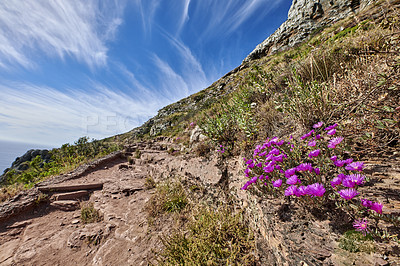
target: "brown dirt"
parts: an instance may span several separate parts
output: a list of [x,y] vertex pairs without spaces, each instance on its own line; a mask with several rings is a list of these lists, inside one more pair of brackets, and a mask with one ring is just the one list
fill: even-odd
[[47,203],[43,203],[39,206],[16,217],[11,218],[0,227],[0,265],[142,265],[146,265],[154,260],[155,253],[161,246],[160,236],[167,233],[173,220],[164,221],[162,227],[151,227],[148,223],[146,208],[146,203],[154,193],[155,189],[145,189],[145,179],[149,174],[149,164],[145,163],[151,155],[153,165],[170,157],[166,152],[155,150],[142,151],[142,159],[135,159],[135,165],[128,165],[126,159],[116,159],[98,169],[76,179],[65,181],[56,185],[80,184],[104,182],[103,189],[94,191],[85,199],[94,203],[94,208],[100,211],[103,217],[101,222],[89,224],[83,224],[80,218],[80,209],[72,211],[63,211],[53,207]]

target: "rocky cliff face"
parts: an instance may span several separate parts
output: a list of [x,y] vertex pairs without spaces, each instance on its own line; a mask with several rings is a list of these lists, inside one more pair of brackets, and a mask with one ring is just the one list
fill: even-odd
[[288,18],[273,34],[260,44],[245,58],[244,63],[276,52],[290,48],[300,43],[306,39],[319,29],[336,22],[346,17],[356,14],[375,1],[371,0],[321,0],[317,1],[313,0],[293,0],[291,7],[288,13]]

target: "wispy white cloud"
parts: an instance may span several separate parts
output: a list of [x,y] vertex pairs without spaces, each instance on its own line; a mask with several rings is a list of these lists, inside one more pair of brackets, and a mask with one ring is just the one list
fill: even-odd
[[205,86],[209,85],[209,81],[203,69],[203,67],[199,60],[195,57],[189,47],[183,42],[179,39],[173,36],[160,28],[160,30],[164,36],[174,48],[180,59],[179,64],[181,67],[182,74],[187,83],[189,88],[189,92],[191,93],[205,87]]
[[85,63],[91,67],[104,65],[107,60],[107,49],[106,42],[114,38],[117,28],[122,22],[122,16],[126,0],[121,1],[103,0],[88,0],[84,1],[74,0],[65,1],[61,0],[51,1],[39,0],[37,1],[0,1],[0,56],[1,68],[16,64],[28,68],[34,66],[34,58],[44,53],[48,56],[63,58],[67,56],[73,56],[79,61]]
[[182,29],[185,24],[189,19],[189,8],[191,0],[186,0],[183,2],[182,9],[182,13],[179,23],[178,21],[178,26],[177,35],[179,35],[182,30]]
[[154,17],[156,12],[159,7],[161,0],[134,0],[135,6],[139,9],[142,22],[143,30],[145,34],[146,35],[147,35],[151,34],[153,23],[154,25]]
[[188,86],[183,77],[173,70],[171,66],[167,62],[162,60],[155,54],[153,54],[153,62],[155,66],[159,71],[159,77],[162,94],[166,97],[171,101],[182,98],[188,96],[189,90]]
[[202,35],[203,37],[212,34],[221,34],[224,36],[233,32],[239,28],[243,23],[249,19],[257,20],[281,3],[284,0],[249,0],[239,1],[231,0],[223,1],[203,0],[199,2],[196,11],[196,16],[200,17],[206,14],[208,19],[206,27]]
[[91,90],[87,91],[73,90],[62,92],[50,87],[38,86],[31,84],[14,82],[0,86],[0,122],[2,126],[0,130],[0,138],[9,140],[58,145],[69,141],[71,142],[84,135],[95,138],[100,138],[126,132],[146,121],[150,116],[155,114],[159,106],[149,98],[142,95],[129,95],[118,90],[110,88],[98,83],[94,82]]

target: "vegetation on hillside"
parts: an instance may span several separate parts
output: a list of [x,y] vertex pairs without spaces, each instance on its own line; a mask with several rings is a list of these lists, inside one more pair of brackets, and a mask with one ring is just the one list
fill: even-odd
[[[363,158],[378,157],[397,158],[400,145],[400,33],[399,12],[386,2],[381,2],[363,13],[317,31],[308,41],[295,48],[249,62],[247,66],[231,74],[201,93],[202,98],[208,92],[217,90],[223,82],[223,91],[211,101],[197,107],[200,112],[174,116],[176,123],[160,134],[187,139],[191,122],[199,125],[215,149],[224,148],[223,157],[242,154],[247,158],[257,158],[247,164],[250,181],[244,187],[252,187],[251,192],[262,197],[275,196],[284,196],[311,209],[327,210],[340,209],[354,220],[353,226],[356,230],[349,231],[340,242],[340,247],[351,252],[374,250],[374,241],[399,242],[399,218],[382,213],[383,204],[362,196],[357,188],[370,181],[359,172],[363,168],[360,163]],[[264,175],[266,165],[256,166],[266,158],[258,157],[261,150],[256,151],[268,137],[286,141],[301,136],[321,120],[327,126],[334,125],[345,141],[341,144],[343,149],[337,160],[331,150],[342,141],[331,142],[335,137],[333,131],[314,146],[308,141],[299,146],[298,153],[289,155],[284,166],[279,164],[285,171],[289,167],[305,167],[316,159],[322,167],[307,175],[307,169],[295,170],[298,176],[285,185],[269,182],[273,177]],[[164,261],[181,262],[185,254],[190,254],[182,248],[192,242],[186,239],[190,232],[167,239]],[[303,192],[295,185],[302,180]],[[312,132],[309,137],[318,138],[316,133]],[[277,177],[272,181],[283,181]],[[378,12],[379,5],[385,5]],[[380,228],[383,222],[386,228]],[[339,166],[343,160],[344,166]]]
[[[400,76],[399,19],[398,12],[389,4],[383,2],[378,5],[358,15],[344,20],[323,29],[318,29],[308,41],[292,49],[249,62],[238,70],[227,75],[207,89],[189,97],[185,102],[194,103],[196,112],[173,113],[163,118],[167,126],[161,135],[187,139],[189,124],[193,122],[200,126],[216,147],[223,145],[227,147],[227,154],[237,154],[250,151],[255,144],[272,135],[282,136],[294,133],[298,135],[319,121],[328,123],[338,122],[355,153],[361,157],[373,150],[390,155],[398,149],[400,136],[398,108],[400,103],[399,84]],[[377,10],[384,4],[385,14]],[[382,13],[373,20],[371,14]],[[179,108],[184,109],[180,104],[169,109]],[[207,98],[208,94],[216,97]]]
[[89,141],[89,137],[80,137],[73,145],[69,144],[65,144],[60,148],[56,148],[50,151],[51,157],[50,162],[44,162],[39,155],[34,158],[29,162],[25,162],[30,166],[26,170],[22,171],[11,169],[5,173],[5,177],[0,188],[0,202],[1,202],[15,195],[20,191],[24,189],[29,189],[39,182],[43,181],[53,176],[68,172],[85,163],[89,162],[94,159],[104,156],[120,149],[120,145],[110,140],[95,140]]

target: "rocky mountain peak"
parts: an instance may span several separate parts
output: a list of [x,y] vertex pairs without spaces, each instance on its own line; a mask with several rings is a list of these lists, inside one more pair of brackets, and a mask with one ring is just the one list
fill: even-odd
[[300,43],[312,35],[312,33],[325,26],[336,22],[348,16],[356,14],[370,4],[374,2],[373,0],[317,0],[293,0],[293,1],[288,13],[288,18],[274,33],[261,43],[245,58],[244,63],[268,55],[272,54],[278,51],[284,50],[294,46]]

